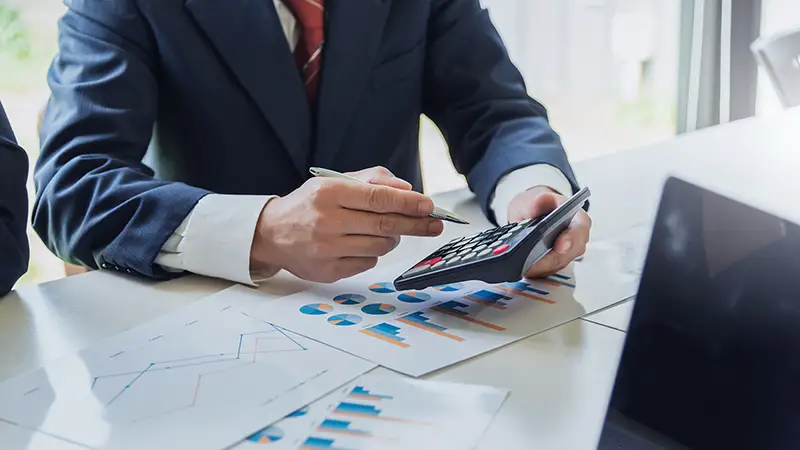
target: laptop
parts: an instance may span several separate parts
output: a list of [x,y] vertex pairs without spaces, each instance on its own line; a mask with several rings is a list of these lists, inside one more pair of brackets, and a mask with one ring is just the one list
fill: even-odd
[[630,323],[598,445],[599,450],[707,449],[800,449],[800,226],[673,177],[664,187]]

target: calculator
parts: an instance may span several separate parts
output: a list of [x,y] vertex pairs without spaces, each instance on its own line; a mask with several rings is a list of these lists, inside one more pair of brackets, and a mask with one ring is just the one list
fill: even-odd
[[589,188],[584,187],[559,207],[548,214],[540,217],[486,230],[470,236],[456,238],[423,259],[396,279],[393,284],[397,290],[420,290],[430,287],[471,280],[478,280],[493,284],[518,281],[522,278],[529,268],[543,257],[551,250],[557,238],[568,226],[574,216],[583,206],[590,196]]

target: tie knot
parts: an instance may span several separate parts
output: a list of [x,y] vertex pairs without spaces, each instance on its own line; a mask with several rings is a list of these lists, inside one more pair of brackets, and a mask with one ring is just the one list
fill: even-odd
[[323,28],[324,22],[324,0],[283,0],[284,4],[290,9],[298,22],[303,29],[319,29]]

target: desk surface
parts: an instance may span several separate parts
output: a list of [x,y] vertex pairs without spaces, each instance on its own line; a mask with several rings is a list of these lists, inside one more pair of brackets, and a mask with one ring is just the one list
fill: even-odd
[[[800,223],[800,210],[793,208],[800,186],[789,181],[800,178],[800,108],[772,118],[746,120],[689,135],[651,147],[632,150],[575,165],[579,180],[592,188],[593,240],[598,241],[650,224],[655,213],[662,183],[671,173]],[[512,394],[485,437],[482,448],[592,448],[599,430],[624,334],[611,328],[624,329],[626,304],[588,318],[600,324],[578,320],[432,374],[433,379],[500,385],[511,389]],[[227,282],[191,277],[158,284],[109,273],[95,272],[40,285],[24,287],[0,302],[0,380],[31,369],[171,311],[228,286]],[[436,203],[478,223],[486,225],[469,193],[461,191],[436,196]],[[399,247],[397,257],[408,251]],[[455,233],[449,225],[447,233]]]

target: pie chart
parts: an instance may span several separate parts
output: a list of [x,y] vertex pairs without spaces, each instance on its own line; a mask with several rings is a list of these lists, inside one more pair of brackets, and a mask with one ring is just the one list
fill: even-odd
[[360,316],[351,314],[340,314],[329,317],[328,322],[337,326],[351,326],[361,322],[362,318]]
[[464,287],[462,283],[455,283],[451,284],[448,284],[444,285],[434,286],[433,289],[443,292],[455,292],[460,290]]
[[309,411],[309,406],[305,406],[305,407],[299,409],[293,412],[286,416],[286,418],[291,418],[300,417],[306,415]]
[[395,311],[396,307],[390,304],[375,303],[364,306],[361,310],[363,313],[371,315],[382,315],[389,314]]
[[358,294],[342,294],[342,295],[335,296],[333,300],[337,303],[341,305],[356,305],[361,303],[366,300],[365,296]]
[[431,296],[428,294],[421,292],[406,292],[408,293],[403,293],[398,296],[399,300],[406,303],[420,303],[425,301],[430,300]]
[[307,315],[322,315],[327,314],[333,310],[333,308],[331,305],[320,303],[313,304],[309,304],[304,306],[300,308],[300,312]]
[[369,286],[370,291],[377,293],[388,294],[396,292],[394,288],[393,283],[389,282],[378,282],[380,283],[375,283]]
[[284,436],[284,432],[279,428],[274,426],[270,426],[252,435],[247,438],[248,441],[260,444],[268,444],[274,442],[280,441]]

